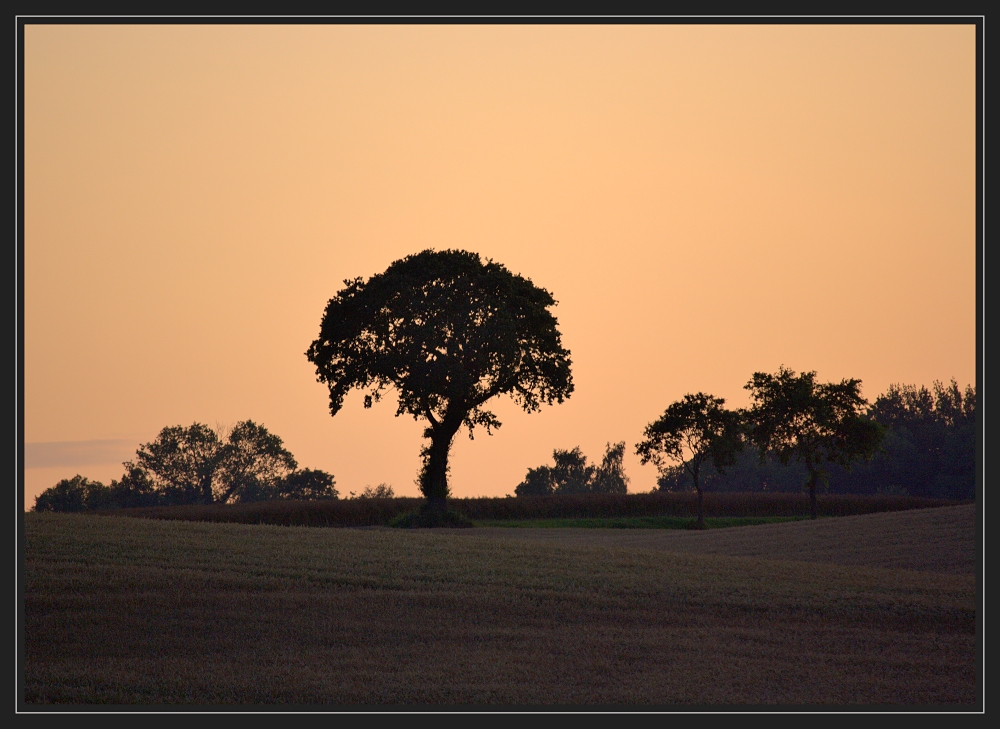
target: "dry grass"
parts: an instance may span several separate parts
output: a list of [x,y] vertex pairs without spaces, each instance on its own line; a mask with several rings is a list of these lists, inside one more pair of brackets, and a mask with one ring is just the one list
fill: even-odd
[[28,514],[26,518],[25,698],[29,703],[182,704],[670,704],[922,704],[975,702],[975,582],[972,576],[628,548],[621,546],[495,539],[480,535],[380,529],[316,529],[124,519],[91,516]]

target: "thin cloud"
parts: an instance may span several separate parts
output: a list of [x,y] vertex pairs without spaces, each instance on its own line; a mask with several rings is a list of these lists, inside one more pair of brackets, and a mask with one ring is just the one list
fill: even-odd
[[130,439],[105,439],[99,440],[25,443],[25,468],[38,468],[92,465],[119,463],[131,457],[139,445],[138,441]]

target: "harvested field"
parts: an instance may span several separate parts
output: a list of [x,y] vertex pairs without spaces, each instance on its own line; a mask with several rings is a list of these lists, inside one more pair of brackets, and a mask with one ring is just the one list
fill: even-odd
[[618,544],[492,538],[482,530],[325,529],[129,519],[58,514],[27,514],[25,573],[25,700],[30,704],[274,704],[725,705],[822,704],[965,705],[976,703],[975,578],[969,575],[635,548],[627,543],[634,531],[592,531],[626,540]]
[[962,574],[972,574],[976,569],[975,505],[955,506],[750,526],[706,531],[658,530],[536,529],[483,528],[462,531],[463,535],[487,539],[516,539],[561,546],[608,546],[661,551],[753,557]]

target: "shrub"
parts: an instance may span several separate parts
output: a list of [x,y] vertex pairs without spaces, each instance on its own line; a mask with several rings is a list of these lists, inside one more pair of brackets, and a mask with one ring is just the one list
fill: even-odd
[[470,519],[451,509],[443,510],[431,508],[423,508],[418,511],[400,515],[389,521],[389,526],[397,528],[431,528],[440,527],[463,528],[473,527],[474,523]]
[[78,512],[93,508],[108,508],[112,506],[111,489],[100,482],[90,480],[78,474],[70,479],[63,479],[36,497],[33,511]]
[[292,472],[278,482],[275,496],[280,498],[295,499],[315,499],[320,500],[337,499],[339,494],[335,487],[335,479],[332,475],[323,471],[306,468]]
[[380,483],[374,488],[367,484],[362,493],[356,496],[352,493],[352,497],[360,499],[390,499],[395,497],[392,486],[385,483]]

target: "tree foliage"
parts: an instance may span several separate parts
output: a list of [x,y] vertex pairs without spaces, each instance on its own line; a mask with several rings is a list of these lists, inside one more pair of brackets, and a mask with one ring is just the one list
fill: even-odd
[[355,497],[359,499],[388,499],[395,498],[395,494],[392,486],[385,483],[381,483],[374,487],[366,485],[362,492]]
[[913,385],[891,385],[886,393],[877,398],[868,414],[888,431],[881,449],[874,461],[867,478],[889,484],[909,494],[964,499],[974,498],[975,492],[978,397],[975,387],[967,385],[963,392],[953,378],[947,386],[936,380],[930,389]]
[[335,480],[332,475],[323,471],[306,468],[289,473],[282,478],[276,480],[272,498],[278,498],[308,500],[326,500],[338,498],[338,492],[335,486]]
[[128,473],[138,469],[151,480],[153,489],[163,494],[170,503],[225,503],[273,498],[280,482],[296,468],[297,464],[292,454],[284,448],[281,438],[268,432],[262,425],[247,420],[237,423],[228,433],[216,431],[203,424],[195,423],[188,427],[180,426],[164,427],[154,441],[141,445],[134,460],[124,464]]
[[564,401],[573,391],[568,350],[563,348],[555,317],[548,309],[556,304],[550,293],[492,260],[482,261],[477,254],[459,250],[424,251],[393,262],[382,274],[352,280],[328,302],[317,338],[305,352],[320,381],[328,386],[330,415],[337,415],[349,390],[362,390],[365,408],[373,406],[390,387],[397,394],[397,416],[405,413],[428,422],[423,435],[430,441],[422,450],[423,465],[418,484],[429,505],[442,510],[448,495],[448,455],[454,435],[464,425],[471,436],[478,425],[489,433],[501,423],[485,404],[502,393],[511,396],[527,413],[539,410],[541,405]]
[[277,499],[334,499],[338,496],[333,475],[318,470],[308,469],[297,470],[296,460],[284,447],[281,439],[259,424],[246,419],[227,431],[214,430],[200,423],[163,428],[155,440],[139,446],[134,459],[124,463],[125,472],[120,481],[112,481],[110,487],[79,476],[61,481],[36,498],[35,511],[73,511],[180,504],[241,503]]
[[111,489],[115,506],[125,508],[153,506],[168,502],[166,494],[158,488],[150,474],[132,461],[128,461],[123,464],[126,470],[120,481],[111,480]]
[[743,448],[742,420],[740,414],[725,409],[725,400],[699,392],[695,394],[686,394],[682,399],[671,404],[659,418],[647,426],[644,432],[645,440],[636,445],[636,453],[644,464],[653,462],[662,474],[672,466],[687,471],[698,494],[698,525],[703,524],[703,496],[700,478],[702,466],[710,462],[719,473],[735,462],[736,456]]
[[554,465],[529,469],[524,481],[515,488],[516,496],[597,493],[627,493],[629,480],[624,471],[623,461],[625,445],[624,441],[615,444],[608,444],[600,467],[589,463],[579,447],[569,450],[553,450]]
[[214,503],[222,445],[218,433],[207,426],[199,423],[195,423],[188,427],[180,426],[165,426],[153,441],[140,445],[134,460],[123,463],[127,472],[139,469],[152,480],[154,489],[163,494],[171,503]]
[[[869,461],[854,461],[849,469],[834,463],[827,463],[826,488],[830,493],[882,495],[890,494],[937,498],[974,499],[976,475],[977,402],[976,389],[972,384],[961,389],[953,379],[948,386],[936,381],[932,386],[891,385],[886,392],[878,396],[866,415],[884,427],[885,434],[880,446]],[[784,466],[771,452],[762,460],[755,449],[739,454],[735,463],[720,473],[708,462],[699,477],[707,490],[734,492],[782,492],[799,491],[810,476],[803,463],[791,460]],[[657,481],[660,491],[677,491],[690,489],[691,477],[683,467],[673,466],[662,470]]]
[[613,445],[608,442],[601,464],[596,469],[591,487],[591,493],[627,494],[629,479],[624,470],[625,441],[621,441]]
[[36,497],[33,511],[78,512],[101,506],[106,500],[106,492],[111,490],[100,481],[92,481],[78,474],[72,478],[60,480],[56,485],[47,489]]
[[266,495],[273,494],[272,498],[280,495],[284,486],[287,495],[297,490],[315,491],[318,487],[321,492],[325,489],[317,479],[322,472],[311,471],[307,474],[302,472],[292,481],[287,480],[298,466],[291,453],[285,449],[281,438],[267,431],[263,426],[248,420],[235,424],[219,450],[218,467],[218,488],[214,494],[215,500],[224,503],[234,500],[245,500],[246,495],[258,493]]
[[782,366],[776,374],[756,372],[744,388],[750,391],[753,403],[749,412],[750,436],[764,458],[770,451],[784,465],[794,459],[803,464],[809,475],[808,485],[813,515],[816,519],[815,491],[818,481],[825,477],[827,464],[836,464],[847,468],[853,460],[870,458],[877,450],[885,431],[877,422],[865,416],[867,403],[860,393],[860,380],[846,379],[838,383],[816,383],[816,372],[804,372],[798,375]]

